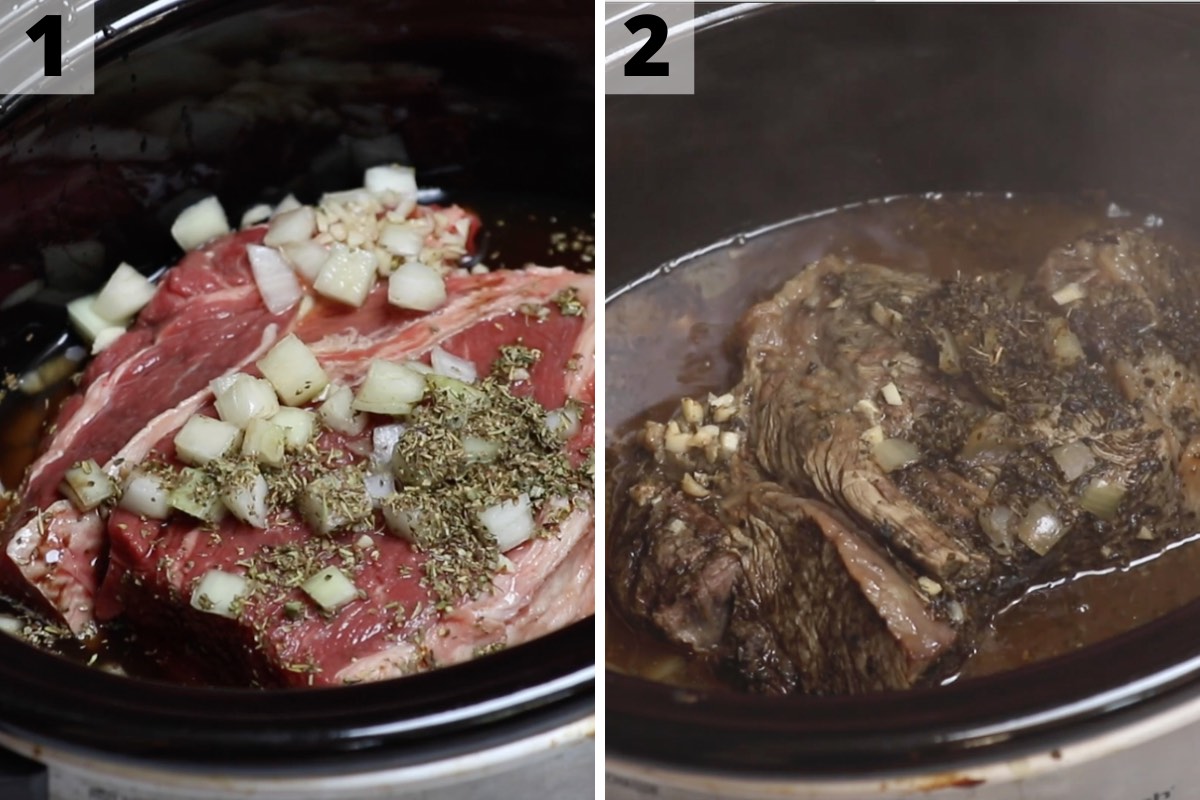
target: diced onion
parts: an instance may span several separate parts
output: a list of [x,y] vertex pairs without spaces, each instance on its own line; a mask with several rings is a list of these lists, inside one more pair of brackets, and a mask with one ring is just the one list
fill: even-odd
[[942,327],[935,331],[938,346],[939,368],[943,373],[950,375],[959,375],[962,371],[962,358],[956,342],[951,333]]
[[313,237],[317,229],[316,218],[314,208],[307,206],[303,206],[294,209],[276,214],[270,221],[267,232],[263,239],[263,244],[272,247],[290,243],[306,241]]
[[358,597],[358,590],[354,583],[336,567],[330,566],[318,572],[306,580],[300,587],[312,600],[326,612],[334,612]]
[[233,610],[235,600],[246,596],[250,588],[249,581],[242,575],[215,569],[211,569],[203,575],[194,588],[190,602],[192,607],[203,612],[230,618],[237,617]]
[[897,406],[902,405],[902,397],[898,388],[894,382],[890,382],[881,388],[881,393],[884,400],[888,405]]
[[1074,481],[1094,467],[1097,462],[1092,450],[1082,441],[1076,440],[1053,448],[1049,453],[1067,481]]
[[423,311],[431,311],[440,307],[446,302],[447,296],[443,278],[437,270],[419,262],[411,261],[400,265],[393,271],[388,280],[388,299],[391,304],[401,308]]
[[422,544],[419,525],[422,511],[400,505],[400,495],[394,495],[383,499],[381,504],[386,525],[389,531],[396,536],[418,546]]
[[277,215],[285,213],[301,207],[302,205],[298,199],[293,194],[289,194],[279,202],[274,209],[273,215]]
[[125,332],[125,328],[118,326],[113,326],[101,330],[96,336],[92,344],[91,351],[93,356],[105,350],[119,339]]
[[391,192],[401,195],[417,195],[418,189],[415,172],[412,168],[393,164],[389,165],[372,167],[366,170],[364,176],[364,185],[367,190],[373,193],[380,194],[387,192]]
[[439,347],[434,347],[431,354],[432,371],[436,374],[454,378],[469,384],[477,380],[477,370],[474,363],[467,359],[454,355]]
[[532,538],[536,530],[530,498],[527,494],[521,494],[517,499],[496,504],[485,509],[479,513],[479,520],[487,532],[494,537],[501,552],[506,552]]
[[215,403],[216,409],[221,419],[244,429],[252,418],[270,418],[280,409],[274,388],[268,381],[239,372],[228,389],[216,396]]
[[1092,480],[1084,489],[1079,501],[1082,508],[1103,520],[1110,520],[1115,517],[1121,501],[1126,492],[1125,487],[1118,482],[1101,479]]
[[119,503],[120,507],[150,519],[165,519],[169,514],[169,490],[164,481],[156,475],[135,472],[131,476],[126,485]]
[[326,247],[318,242],[309,240],[282,245],[281,250],[284,256],[292,265],[298,273],[311,283],[316,280],[322,268],[330,257],[330,252]]
[[412,405],[419,402],[423,398],[426,387],[426,380],[424,376],[401,364],[380,360],[374,360],[370,364],[366,378],[358,389],[353,404],[355,410],[384,414],[403,415],[411,411]]
[[210,417],[197,415],[189,418],[173,439],[178,458],[185,463],[196,466],[201,466],[225,455],[236,443],[241,432],[236,425]]
[[301,450],[312,438],[316,427],[316,415],[312,411],[297,408],[283,407],[269,420],[284,431],[285,450]]
[[545,421],[548,429],[564,440],[569,439],[579,432],[581,416],[579,408],[572,404],[567,404],[563,408],[547,412]]
[[258,463],[276,467],[281,466],[284,460],[286,433],[284,429],[266,419],[256,418],[250,420],[246,428],[241,450],[242,454],[255,459]]
[[231,513],[240,520],[256,528],[265,529],[267,524],[266,516],[267,512],[266,503],[268,488],[265,477],[257,471],[247,474],[243,474],[222,489],[221,500]]
[[252,206],[243,213],[240,224],[243,229],[263,222],[267,220],[271,217],[273,211],[271,205],[263,203]]
[[1066,530],[1057,512],[1045,497],[1034,501],[1016,527],[1016,535],[1028,548],[1042,557],[1051,550],[1064,534]]
[[383,499],[395,493],[395,484],[394,477],[389,473],[370,473],[365,478],[365,488],[375,507],[379,507]]
[[328,258],[322,266],[313,285],[314,290],[325,297],[356,307],[362,306],[375,282],[376,259],[372,252],[360,249],[352,250],[340,245],[335,245],[331,250]]
[[180,213],[171,227],[170,233],[183,250],[191,250],[218,236],[229,233],[230,229],[225,212],[216,196],[210,196],[190,206]]
[[371,498],[367,491],[364,476],[357,470],[346,468],[337,470],[309,482],[304,488],[299,498],[299,508],[305,520],[313,531],[321,535],[329,535],[341,530],[357,526],[371,517],[373,506]]
[[872,456],[882,469],[886,472],[891,472],[903,468],[919,461],[921,457],[919,449],[912,443],[902,439],[894,438],[886,438],[872,446]]
[[88,459],[68,469],[64,475],[63,492],[80,511],[89,511],[116,495],[116,487],[111,479],[94,460]]
[[237,379],[239,373],[233,372],[229,372],[221,375],[211,380],[209,386],[214,396],[223,394],[231,388]]
[[1011,552],[1013,537],[1012,525],[1015,515],[1013,511],[1006,506],[999,506],[982,510],[979,514],[979,523],[981,528],[988,537],[994,550],[1002,554],[1007,554]]
[[425,234],[419,227],[405,223],[392,223],[383,226],[379,238],[379,244],[389,252],[407,258],[415,258],[420,254],[424,246]]
[[220,499],[216,481],[205,472],[186,466],[180,472],[175,485],[168,497],[168,502],[171,507],[194,518],[210,523],[215,523],[224,517],[227,511]]
[[256,366],[273,387],[280,400],[287,406],[302,406],[317,397],[329,383],[328,376],[310,349],[294,334],[290,334],[274,345],[268,353],[256,362]]
[[372,460],[374,464],[381,467],[388,468],[393,460],[395,449],[405,429],[404,424],[397,424],[381,425],[372,430],[372,439],[373,449]]
[[274,315],[291,308],[302,297],[303,291],[294,271],[276,248],[250,244],[245,247],[251,266],[253,278],[265,305]]
[[326,399],[318,409],[318,413],[324,425],[332,430],[345,434],[354,435],[361,433],[365,429],[366,419],[362,414],[355,413],[353,406],[355,399],[353,392],[347,387],[339,386],[331,389]]
[[112,322],[100,316],[94,309],[95,295],[87,295],[70,302],[67,306],[68,317],[74,328],[86,342],[93,343],[102,332],[113,326]]
[[1052,293],[1052,299],[1059,305],[1066,305],[1086,297],[1088,292],[1078,283],[1072,282]]
[[93,308],[96,314],[114,324],[123,325],[147,304],[154,296],[156,288],[148,279],[127,263],[122,263],[117,268],[96,297]]

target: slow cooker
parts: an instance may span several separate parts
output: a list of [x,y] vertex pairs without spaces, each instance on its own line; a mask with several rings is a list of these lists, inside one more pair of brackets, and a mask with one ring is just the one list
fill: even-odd
[[[694,24],[672,28],[672,36],[694,36],[695,95],[610,95],[606,102],[606,289],[611,296],[662,263],[687,270],[688,254],[744,240],[765,226],[806,213],[885,196],[957,190],[1068,194],[1099,190],[1156,209],[1187,226],[1200,210],[1200,186],[1192,174],[1200,128],[1200,67],[1196,47],[1200,18],[1192,8],[1124,5],[1031,7],[697,4]],[[1200,798],[1200,607],[1192,604],[1109,641],[1021,669],[926,690],[853,697],[770,697],[678,688],[609,671],[605,677],[607,797],[613,798],[980,798],[1108,798],[1130,800]]]
[[[0,102],[0,368],[16,373],[74,352],[62,303],[96,287],[119,261],[168,267],[178,256],[166,231],[174,214],[201,195],[215,193],[234,217],[257,202],[277,202],[290,192],[311,203],[322,191],[360,186],[364,167],[394,161],[412,164],[431,194],[513,222],[482,244],[515,266],[548,258],[539,219],[590,227],[594,188],[593,16],[591,7],[553,0],[443,4],[418,0],[282,3],[211,0],[101,0],[96,5],[96,92],[89,96],[8,96]],[[10,636],[0,637],[0,795],[9,800],[32,798],[139,800],[261,797],[322,798],[591,796],[594,783],[594,622],[589,619],[530,643],[458,666],[382,683],[308,692],[195,688],[109,674],[39,651]]]

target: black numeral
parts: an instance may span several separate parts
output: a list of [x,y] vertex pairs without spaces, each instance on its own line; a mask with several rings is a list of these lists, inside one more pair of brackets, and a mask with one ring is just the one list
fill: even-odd
[[35,24],[27,29],[26,33],[34,43],[45,37],[44,52],[44,71],[46,76],[62,76],[62,14],[46,14]]
[[641,30],[649,30],[650,34],[643,46],[629,59],[624,68],[624,75],[634,77],[669,76],[669,62],[650,62],[649,59],[655,55],[666,41],[668,30],[666,22],[660,17],[650,14],[639,14],[624,22],[626,28],[633,34]]

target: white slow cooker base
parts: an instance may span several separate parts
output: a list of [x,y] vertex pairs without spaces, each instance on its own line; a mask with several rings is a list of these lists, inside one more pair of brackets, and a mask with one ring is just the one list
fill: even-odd
[[588,717],[542,734],[483,751],[428,764],[345,775],[275,779],[174,772],[117,764],[36,745],[0,734],[0,745],[48,765],[51,800],[336,800],[491,800],[495,798],[580,798],[593,796],[595,781],[595,717]]
[[611,800],[714,800],[721,797],[748,800],[814,800],[883,798],[887,800],[1081,800],[1200,800],[1200,697],[1157,715],[1101,735],[1047,752],[1009,761],[989,762],[960,770],[889,778],[778,782],[739,780],[649,768],[608,758],[605,797]]

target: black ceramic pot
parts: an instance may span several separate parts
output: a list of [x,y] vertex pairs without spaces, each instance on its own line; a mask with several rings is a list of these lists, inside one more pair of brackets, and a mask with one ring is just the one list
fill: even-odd
[[[593,10],[565,1],[439,3],[404,0],[286,3],[186,0],[150,3],[101,0],[97,7],[96,94],[78,97],[8,97],[0,104],[0,300],[38,290],[35,298],[0,309],[0,368],[18,373],[68,344],[62,299],[96,287],[119,260],[168,266],[178,255],[167,232],[173,214],[197,195],[214,191],[233,216],[257,201],[275,201],[290,191],[310,202],[322,191],[359,185],[366,165],[405,160],[452,201],[513,218],[549,214],[590,227],[594,191]],[[312,775],[314,794],[338,776],[400,770],[490,750],[584,725],[593,713],[594,623],[588,620],[511,651],[399,681],[319,691],[200,690],[103,674],[0,636],[0,738],[37,759],[64,754],[144,775],[156,771],[292,780]],[[518,225],[516,232],[491,231],[490,247],[516,266],[544,254],[544,240]],[[45,249],[83,241],[103,246],[100,263],[46,271]],[[585,757],[578,786],[592,786]],[[404,776],[394,774],[387,785],[396,791]]]
[[[1006,8],[1001,7],[792,5],[763,8],[697,5],[695,96],[609,96],[606,103],[606,289],[611,295],[665,261],[782,219],[883,196],[941,191],[1049,192],[1074,195],[1093,188],[1164,210],[1186,226],[1200,215],[1200,185],[1193,176],[1200,133],[1200,26],[1192,9],[1121,6]],[[1055,780],[1073,796],[1150,797],[1170,785],[1194,786],[1200,770],[1182,754],[1200,743],[1200,607],[1189,606],[1118,639],[1028,668],[931,690],[857,697],[768,697],[678,689],[612,672],[605,677],[610,796],[739,797],[907,796],[949,787],[978,786],[972,798],[1047,796]]]

